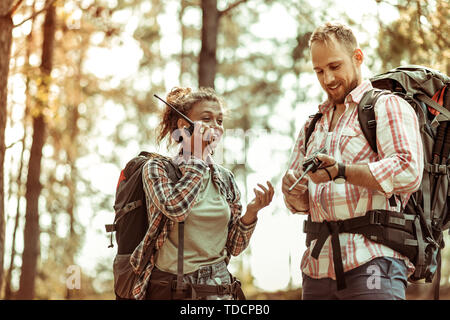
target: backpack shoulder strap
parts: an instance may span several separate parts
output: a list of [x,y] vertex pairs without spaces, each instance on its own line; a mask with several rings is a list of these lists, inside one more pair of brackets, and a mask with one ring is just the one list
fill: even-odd
[[139,156],[143,156],[149,159],[149,160],[154,159],[158,159],[162,160],[165,166],[166,172],[167,172],[169,177],[173,182],[177,182],[182,176],[181,172],[178,166],[172,160],[172,159],[166,156],[156,153],[144,151],[140,152]]
[[317,112],[317,113],[309,117],[312,117],[312,120],[311,120],[309,125],[306,130],[305,135],[305,143],[304,141],[305,151],[309,140],[312,134],[313,133],[317,122],[319,121],[323,114],[319,112]]
[[[233,183],[232,180],[232,171],[225,168],[220,165],[215,165],[214,167],[218,170],[223,178],[223,182],[224,182],[226,187],[229,188],[231,188]],[[226,264],[228,265],[231,259],[231,254],[227,249],[227,256],[225,259]]]
[[416,96],[418,99],[439,112],[439,114],[434,118],[436,119],[432,122],[437,124],[437,126],[439,122],[450,121],[450,111],[445,108],[429,97],[424,94],[421,94]]
[[218,168],[218,170],[223,178],[226,185],[226,187],[231,188],[232,184],[232,180],[231,182],[232,176],[231,178],[232,173],[231,171],[219,165],[215,165],[216,168]]
[[165,161],[166,169],[170,179],[174,182],[177,182],[182,176],[182,174],[178,166],[170,159],[167,161]]
[[374,88],[365,92],[358,105],[358,119],[361,126],[362,131],[370,146],[372,150],[376,153],[378,153],[376,141],[376,124],[375,113],[374,108],[376,103],[380,96],[392,93],[387,90],[382,90]]

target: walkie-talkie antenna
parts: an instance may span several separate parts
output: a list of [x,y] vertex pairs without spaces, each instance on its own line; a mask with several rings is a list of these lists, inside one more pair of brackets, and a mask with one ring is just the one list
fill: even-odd
[[194,122],[181,112],[178,110],[173,106],[169,103],[164,100],[158,96],[159,95],[154,94],[155,97],[163,102],[170,107],[186,120],[189,124],[193,126],[194,124]]
[[288,190],[290,193],[295,187],[304,177],[313,167],[314,165],[314,163],[311,163],[303,173],[291,186]]

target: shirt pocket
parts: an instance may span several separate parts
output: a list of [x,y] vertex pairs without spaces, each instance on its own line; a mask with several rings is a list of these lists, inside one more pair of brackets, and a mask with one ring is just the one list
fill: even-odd
[[341,136],[340,146],[341,156],[342,160],[346,163],[356,163],[368,158],[370,152],[368,143],[361,129],[357,127],[348,127],[343,129]]

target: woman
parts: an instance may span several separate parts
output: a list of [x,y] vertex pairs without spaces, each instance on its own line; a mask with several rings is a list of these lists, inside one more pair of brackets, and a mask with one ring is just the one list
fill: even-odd
[[[186,129],[191,125],[170,107],[165,109],[160,126],[159,143],[169,137],[169,145],[175,141],[179,143],[179,152],[171,161],[176,164],[181,173],[181,178],[175,183],[170,179],[163,159],[157,158],[148,161],[143,168],[143,183],[146,196],[150,225],[146,237],[133,255],[132,262],[138,268],[150,239],[155,235],[164,214],[169,220],[159,235],[149,263],[146,267],[134,289],[134,294],[137,299],[191,299],[195,298],[218,299],[236,299],[236,283],[227,269],[227,263],[231,255],[237,256],[247,247],[257,222],[257,213],[271,202],[274,192],[273,186],[267,181],[267,187],[258,184],[261,190],[254,189],[255,197],[247,206],[245,214],[241,216],[240,194],[232,173],[228,170],[214,163],[211,156],[223,133],[223,110],[221,101],[213,90],[204,88],[194,91],[188,88],[174,88],[167,96],[167,101],[195,123],[192,135]],[[183,292],[174,290],[174,282],[177,278],[178,250],[178,222],[184,222],[183,284],[188,284]]]

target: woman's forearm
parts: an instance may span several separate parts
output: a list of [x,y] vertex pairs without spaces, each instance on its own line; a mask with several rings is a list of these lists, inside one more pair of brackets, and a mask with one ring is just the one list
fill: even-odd
[[241,222],[245,225],[249,225],[255,222],[257,218],[257,212],[254,212],[250,210],[246,210],[245,214],[241,217]]

